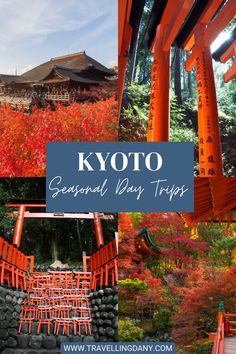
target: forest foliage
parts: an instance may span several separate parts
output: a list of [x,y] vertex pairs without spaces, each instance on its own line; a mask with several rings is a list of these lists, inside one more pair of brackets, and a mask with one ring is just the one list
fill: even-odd
[[[219,304],[223,301],[226,312],[235,313],[236,309],[236,230],[234,225],[218,224],[206,225],[202,223],[195,229],[185,227],[178,213],[119,213],[119,231],[120,243],[119,250],[120,256],[119,261],[121,266],[119,286],[120,296],[120,319],[129,318],[135,326],[143,330],[143,340],[147,337],[163,339],[163,335],[170,340],[174,340],[182,350],[181,353],[209,353],[213,344],[208,341],[208,334],[215,331],[217,327],[217,316]],[[147,227],[153,241],[160,250],[160,255],[143,255],[137,247],[135,241],[138,233],[143,227]],[[128,328],[122,327],[122,337],[126,338]]]
[[[153,4],[153,0],[147,0],[141,22],[137,43],[137,50],[129,56],[123,100],[123,109],[120,120],[120,130],[119,135],[121,141],[146,141],[147,135],[147,125],[150,95],[151,68],[153,60],[153,55],[149,49],[145,46],[144,39],[151,9]],[[171,47],[171,71],[170,94],[170,141],[178,142],[187,141],[195,142],[195,166],[196,174],[198,174],[198,140],[197,107],[196,82],[196,68],[189,72],[185,71],[185,63],[189,54],[174,45]],[[213,61],[220,126],[224,167],[225,176],[234,176],[236,172],[236,157],[234,153],[236,146],[236,83],[235,79],[225,85],[223,77],[224,74],[232,63],[232,60],[225,64]],[[226,32],[231,32],[235,24],[235,18],[225,29]]]

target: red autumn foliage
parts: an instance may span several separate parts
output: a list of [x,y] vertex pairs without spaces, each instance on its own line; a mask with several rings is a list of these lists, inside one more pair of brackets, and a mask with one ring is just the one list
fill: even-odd
[[135,227],[134,229],[133,221],[129,213],[119,213],[119,222],[118,227],[119,241],[121,242],[125,240],[129,241],[130,234],[132,234],[136,232]]
[[[147,289],[135,293],[127,289],[123,296],[135,300],[134,317],[145,318],[153,318],[156,313],[155,323],[163,330],[163,321],[167,321],[165,331],[172,329],[171,335],[178,345],[191,345],[204,338],[208,338],[210,332],[215,332],[217,328],[217,316],[219,304],[223,301],[226,313],[236,313],[236,267],[224,268],[213,265],[210,251],[214,246],[214,241],[221,237],[234,237],[234,228],[220,228],[217,233],[212,233],[210,241],[202,243],[201,239],[207,239],[199,227],[199,239],[192,239],[190,230],[184,227],[182,220],[176,213],[131,213],[122,215],[120,227],[121,233],[120,252],[120,260],[122,264],[122,271],[126,270],[129,278],[137,278],[144,281],[148,285]],[[135,236],[143,227],[147,227],[153,241],[161,249],[161,255],[155,259],[151,258],[144,258],[144,270],[142,271],[138,265],[141,261],[141,254],[138,254],[134,244]],[[130,264],[137,265],[130,268]],[[161,317],[163,313],[168,317]],[[152,273],[147,267],[152,269]],[[144,316],[140,317],[141,312]]]
[[45,176],[46,152],[46,142],[59,141],[68,141],[75,142],[84,141],[88,142],[97,141],[101,142],[110,141],[116,141],[118,128],[117,105],[115,99],[112,97],[106,100],[100,101],[93,103],[88,103],[80,104],[74,103],[67,107],[58,104],[55,111],[48,109],[33,109],[32,114],[26,114],[21,111],[14,111],[8,106],[0,106],[0,133],[1,137],[0,144],[0,153],[1,169],[0,176],[25,176]]
[[119,264],[120,274],[122,278],[127,275],[137,271],[137,265],[135,262],[141,258],[137,253],[135,245],[135,237],[137,232],[133,225],[133,221],[129,213],[119,213],[118,236],[119,234]]
[[[122,282],[120,283],[119,292],[120,299],[124,302],[128,301],[132,301],[132,308],[126,309],[132,317],[137,318],[153,318],[154,313],[156,306],[161,305],[163,306],[167,304],[166,294],[163,291],[163,287],[161,279],[155,278],[152,273],[149,269],[144,269],[142,274],[138,273],[134,273],[132,277],[134,283],[129,283],[129,286],[125,286]],[[138,279],[143,281],[139,283],[139,286],[133,288],[132,284],[136,284],[135,281]]]
[[219,304],[223,299],[225,310],[225,312],[232,313],[236,313],[236,300],[235,296],[236,290],[236,268],[229,269],[224,272],[220,272],[203,264],[197,270],[193,271],[187,276],[185,285],[182,289],[175,287],[176,295],[180,295],[182,300],[176,314],[173,318],[174,324],[173,336],[176,342],[180,344],[187,344],[192,343],[198,339],[207,336],[209,332],[214,332],[217,327],[217,315]]
[[162,260],[168,260],[167,264],[178,268],[187,267],[191,267],[196,263],[197,259],[204,255],[206,258],[206,252],[209,248],[209,244],[206,242],[201,242],[198,240],[191,238],[189,230],[184,227],[182,220],[176,213],[140,213],[141,222],[136,222],[136,228],[135,226],[130,213],[121,213],[119,216],[119,229],[120,241],[119,252],[120,254],[119,261],[124,274],[126,269],[126,275],[131,276],[132,271],[138,272],[140,269],[139,263],[142,258],[135,245],[135,237],[142,228],[147,227],[155,244],[160,248]]
[[206,242],[201,242],[198,240],[191,238],[190,231],[184,227],[182,220],[177,213],[143,213],[143,218],[142,222],[138,225],[140,229],[147,227],[151,235],[153,240],[158,247],[160,247],[162,256],[163,257],[174,262],[176,262],[176,266],[180,267],[184,265],[190,265],[194,264],[197,259],[201,256],[205,255],[205,253],[209,248],[209,244]]
[[144,301],[146,306],[151,306],[159,304],[165,305],[165,298],[162,293],[163,286],[162,283],[161,279],[159,278],[154,277],[152,273],[149,269],[144,269],[142,273],[139,277],[139,279],[145,281],[148,287],[148,290],[144,293],[146,294],[137,294],[137,304],[141,305]]
[[83,93],[82,95],[97,99],[102,100],[108,99],[109,98],[113,96],[116,96],[117,92],[117,80],[112,80],[108,81],[103,83],[103,84],[96,87],[92,87],[88,90],[90,91],[83,91]]

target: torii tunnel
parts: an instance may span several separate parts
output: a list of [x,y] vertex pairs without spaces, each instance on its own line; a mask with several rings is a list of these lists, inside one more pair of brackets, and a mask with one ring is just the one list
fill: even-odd
[[[170,52],[171,46],[176,46],[188,52],[189,56],[185,64],[185,69],[189,71],[196,67],[196,82],[198,102],[198,133],[199,155],[199,177],[219,177],[223,176],[222,154],[215,82],[214,77],[212,56],[210,46],[236,15],[236,0],[155,0],[152,9],[146,30],[144,41],[154,56],[151,72],[151,86],[147,141],[156,142],[169,141],[170,123]],[[129,56],[133,52],[138,34],[142,14],[146,0],[119,0],[119,76],[118,91],[119,111],[122,104],[122,95],[127,64]],[[230,60],[236,53],[235,31],[234,30],[231,39],[223,44],[217,51],[216,59],[224,63]],[[236,59],[224,76],[224,81],[228,82],[236,77]]]
[[34,257],[25,255],[19,250],[20,248],[23,231],[24,221],[29,218],[34,219],[74,219],[93,220],[97,246],[97,251],[88,256],[83,251],[83,272],[88,272],[88,268],[91,274],[91,289],[95,289],[100,286],[108,285],[110,279],[113,285],[118,282],[118,273],[117,260],[118,252],[117,237],[106,243],[105,244],[104,239],[101,220],[113,220],[115,216],[97,212],[79,213],[55,213],[45,212],[46,205],[44,202],[39,203],[35,201],[16,201],[16,200],[6,205],[14,210],[9,212],[9,215],[16,218],[16,221],[12,243],[7,242],[1,236],[0,239],[1,270],[0,283],[3,284],[6,279],[9,285],[14,285],[13,279],[4,275],[8,265],[15,270],[22,269],[22,289],[26,288],[27,275],[26,275],[28,267],[30,267],[29,274],[33,273],[34,261]]

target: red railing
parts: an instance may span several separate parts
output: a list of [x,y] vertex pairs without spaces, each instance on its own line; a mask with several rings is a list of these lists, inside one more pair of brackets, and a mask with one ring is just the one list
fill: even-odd
[[225,326],[224,312],[219,312],[218,317],[218,326],[217,331],[215,335],[215,338],[213,350],[212,354],[224,354],[224,344]]
[[96,252],[92,255],[90,257],[90,271],[93,271],[112,260],[113,259],[118,255],[116,243],[116,240],[114,239],[103,247],[104,248],[101,248]]
[[225,336],[227,336],[231,334],[235,335],[236,333],[236,321],[232,320],[232,318],[236,318],[236,314],[232,314],[228,313],[229,314],[224,314],[225,322]]
[[25,255],[15,247],[0,236],[0,284],[6,283],[10,287],[19,287],[23,290],[27,289],[26,288],[26,276],[27,272],[33,272],[34,262],[34,257]]
[[118,267],[117,260],[118,252],[117,247],[116,240],[114,239],[89,257],[90,261],[90,270],[92,274],[91,287],[92,290],[96,290],[98,286],[101,287],[111,285],[115,285],[118,281]]
[[236,333],[236,321],[232,320],[232,318],[236,318],[236,314],[225,313],[223,312],[219,312],[218,315],[218,327],[214,337],[214,345],[213,349],[212,354],[224,354],[224,345],[225,337],[229,337],[228,336],[233,334],[234,336]]

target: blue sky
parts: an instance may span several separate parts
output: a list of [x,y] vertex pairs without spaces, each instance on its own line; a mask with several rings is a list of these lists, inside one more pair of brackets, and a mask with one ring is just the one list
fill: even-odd
[[48,60],[52,57],[86,50],[87,54],[109,67],[117,64],[117,4],[118,0],[0,0],[0,73],[14,74],[16,65],[18,74],[19,74],[43,62]]

